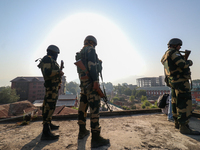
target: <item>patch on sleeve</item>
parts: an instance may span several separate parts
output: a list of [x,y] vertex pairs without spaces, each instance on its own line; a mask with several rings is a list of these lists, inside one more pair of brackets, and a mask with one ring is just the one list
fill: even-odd
[[178,56],[182,56],[180,54],[176,54]]

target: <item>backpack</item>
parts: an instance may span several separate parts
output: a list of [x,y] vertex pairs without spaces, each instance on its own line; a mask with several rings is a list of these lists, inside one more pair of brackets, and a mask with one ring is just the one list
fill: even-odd
[[167,93],[164,94],[160,96],[159,97],[157,100],[157,106],[160,108],[165,108],[168,97],[169,99],[169,94],[165,94]]

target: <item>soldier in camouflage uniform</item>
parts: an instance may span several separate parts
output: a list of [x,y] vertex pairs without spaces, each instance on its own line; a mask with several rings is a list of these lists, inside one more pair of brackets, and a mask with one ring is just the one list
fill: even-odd
[[166,76],[165,81],[168,86],[171,87],[172,97],[172,109],[173,117],[175,121],[175,128],[179,129],[182,134],[187,134],[198,135],[199,133],[198,131],[194,131],[190,129],[188,123],[189,123],[189,119],[191,115],[192,109],[191,90],[190,88],[189,79],[191,79],[191,74],[189,66],[192,66],[193,62],[190,60],[185,60],[184,58],[179,51],[182,45],[182,41],[178,38],[174,38],[169,41],[168,45],[168,49],[165,53],[161,60],[161,61],[164,66],[165,76]]
[[43,104],[42,110],[43,122],[43,131],[42,135],[41,140],[51,140],[58,139],[59,137],[59,135],[54,135],[51,131],[51,130],[55,130],[59,128],[59,126],[53,125],[51,122],[52,116],[55,109],[58,96],[58,91],[60,87],[61,81],[61,77],[62,77],[64,73],[60,70],[58,63],[56,61],[57,57],[59,53],[60,52],[58,47],[54,45],[50,45],[47,49],[47,55],[43,57],[38,66],[40,68],[43,75],[43,77],[45,81],[44,85],[46,90],[44,99]]
[[97,41],[95,37],[91,36],[87,36],[84,41],[84,46],[81,50],[81,51],[77,53],[76,57],[76,61],[77,60],[81,59],[86,68],[88,72],[88,74],[86,74],[82,69],[78,68],[77,67],[80,81],[81,95],[79,108],[78,113],[78,117],[79,131],[78,138],[82,140],[85,136],[89,135],[89,130],[86,129],[86,121],[88,105],[90,108],[90,114],[91,112],[90,121],[91,130],[92,134],[91,147],[97,147],[109,144],[109,139],[104,139],[104,138],[100,136],[100,130],[101,128],[99,124],[99,113],[100,101],[101,97],[98,95],[97,90],[100,88],[99,83],[99,72],[102,70],[101,61],[99,60],[95,50],[95,46],[97,45]]

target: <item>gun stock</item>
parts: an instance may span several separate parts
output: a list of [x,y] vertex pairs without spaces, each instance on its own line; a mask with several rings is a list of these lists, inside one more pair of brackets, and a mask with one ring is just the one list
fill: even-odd
[[185,50],[185,57],[184,55],[185,60],[187,60],[191,52],[190,50]]
[[61,72],[64,67],[64,62],[65,61],[61,60],[61,64],[60,68]]
[[191,52],[190,50],[187,50],[183,51],[179,51],[186,54],[184,55],[183,55],[185,60],[187,60]]
[[74,63],[74,64],[82,70],[87,74],[88,74],[88,72],[81,59],[78,60],[78,61]]

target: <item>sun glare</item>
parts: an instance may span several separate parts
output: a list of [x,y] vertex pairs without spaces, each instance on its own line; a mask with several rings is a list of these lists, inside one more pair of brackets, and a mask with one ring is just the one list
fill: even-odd
[[[105,82],[111,82],[114,80],[132,75],[141,75],[145,70],[145,66],[144,62],[141,57],[133,46],[133,43],[130,43],[126,36],[123,32],[118,26],[108,19],[102,16],[96,14],[86,13],[79,13],[66,18],[55,27],[42,44],[38,49],[37,53],[35,54],[35,58],[41,57],[45,55],[47,46],[51,44],[55,44],[59,47],[61,52],[58,58],[58,63],[60,60],[64,60],[65,64],[64,72],[67,77],[67,82],[78,78],[75,65],[74,66],[76,52],[80,51],[83,46],[83,42],[84,38],[88,35],[92,35],[96,37],[98,44],[96,48],[96,51],[99,57],[103,62],[103,73]],[[41,73],[38,70],[33,72],[39,74]]]

